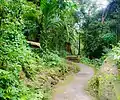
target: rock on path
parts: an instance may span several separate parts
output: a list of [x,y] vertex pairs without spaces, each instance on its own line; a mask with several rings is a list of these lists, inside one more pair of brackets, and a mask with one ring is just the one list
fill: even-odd
[[83,64],[79,64],[81,63],[77,64],[80,66],[81,70],[81,71],[76,74],[74,78],[70,83],[65,86],[61,86],[57,88],[56,89],[57,92],[57,89],[62,91],[62,93],[58,93],[56,92],[53,97],[53,100],[93,100],[91,96],[89,96],[85,90],[86,87],[88,83],[88,80],[92,78],[90,77],[92,77],[94,73],[93,69]]

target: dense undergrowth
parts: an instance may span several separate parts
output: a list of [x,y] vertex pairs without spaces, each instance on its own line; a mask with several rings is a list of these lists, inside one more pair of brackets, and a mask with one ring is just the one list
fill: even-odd
[[[57,54],[56,52],[51,52],[51,50],[45,50],[49,47],[43,47],[38,50],[32,50],[27,43],[26,39],[34,41],[39,41],[39,33],[44,32],[42,33],[53,31],[52,28],[48,30],[47,28],[47,24],[46,19],[47,21],[45,14],[48,14],[47,13],[44,8],[44,4],[45,2],[48,7],[49,2],[46,2],[43,0],[43,8],[39,8],[38,4],[33,4],[36,2],[30,2],[26,0],[0,0],[0,100],[50,100],[51,92],[52,87],[57,84],[59,80],[64,79],[65,75],[68,73],[76,72],[80,69],[79,68],[73,64],[67,64],[66,60],[65,59],[60,57],[61,54]],[[59,27],[59,21],[56,22],[52,23],[53,26],[58,24]],[[40,43],[47,44],[44,40]],[[56,1],[53,2],[57,5],[58,6]],[[41,21],[43,21],[42,17],[44,20],[43,24]],[[43,29],[42,31],[42,26],[39,25],[43,25]],[[51,7],[52,7],[53,3],[51,3]],[[45,34],[43,38],[47,37],[45,36]],[[55,18],[53,14],[52,19],[53,17]],[[53,7],[51,10],[52,11]],[[49,42],[50,38],[48,41]]]
[[104,61],[106,57],[104,55],[103,57],[98,59],[99,58],[94,59],[90,59],[86,57],[82,57],[80,58],[80,62],[88,65],[94,68],[95,70],[99,70],[102,64],[103,64],[103,60]]
[[40,55],[38,55],[31,50],[28,46],[24,37],[21,30],[16,25],[16,23],[10,23],[8,24],[4,24],[4,27],[1,27],[1,35],[0,39],[1,43],[0,53],[0,99],[3,100],[7,100],[5,99],[12,100],[50,100],[49,95],[50,97],[50,93],[51,87],[59,82],[59,80],[64,78],[64,75],[72,71],[75,72],[76,72],[80,69],[75,66],[74,67],[66,64],[65,60],[64,59],[59,57],[58,55],[51,52],[44,53],[44,54],[40,59]]
[[[5,37],[3,33],[2,36],[4,36],[4,38],[0,37],[2,38],[2,43],[0,59],[1,62],[0,63],[1,64],[0,71],[0,83],[1,81],[0,88],[0,99],[3,100],[7,100],[5,99],[12,100],[50,100],[50,98],[51,88],[59,82],[59,80],[64,79],[65,75],[68,73],[72,72],[76,72],[80,69],[74,65],[70,65],[66,63],[65,59],[59,57],[58,55],[51,52],[44,53],[44,54],[40,59],[40,56],[33,52],[32,51],[27,45],[24,37],[21,33],[21,36],[20,33],[15,35],[15,26],[14,28],[14,32],[12,29],[13,28],[9,29],[9,33],[11,29],[12,31],[14,35],[12,36],[15,36],[13,41],[9,40],[11,41],[3,42],[7,40],[6,39],[12,35],[5,34],[7,35],[6,38]],[[6,27],[6,31],[8,30]],[[14,47],[12,46],[15,45]],[[17,40],[18,38],[18,42]]]
[[[115,65],[120,69],[120,52],[119,35],[120,31],[119,27],[120,19],[119,12],[120,4],[119,0],[114,0],[113,2],[116,8],[111,5],[107,7],[103,14],[101,10],[96,9],[96,5],[90,1],[72,2],[61,0],[0,0],[0,100],[50,100],[51,92],[52,88],[59,82],[59,80],[63,79],[67,74],[77,72],[80,68],[73,63],[67,61],[63,58],[68,54],[81,54],[80,62],[87,64],[94,67],[99,72],[104,61],[107,57],[112,56],[114,62],[115,60]],[[102,84],[101,82],[104,80],[95,76],[90,83],[90,88],[95,94],[101,94],[99,83]],[[40,44],[40,48],[32,48],[27,44],[27,40],[41,43]],[[89,8],[92,4],[93,8]],[[101,16],[103,17],[101,21]],[[103,83],[107,83],[106,81]],[[91,11],[88,10],[91,9]]]
[[118,45],[114,47],[113,48],[106,56],[106,58],[102,64],[99,70],[97,70],[97,71],[93,77],[89,82],[88,86],[88,90],[92,96],[96,97],[99,100],[120,100],[120,95],[119,97],[120,91],[119,92],[120,82],[120,75],[119,68],[120,70],[119,59],[120,59],[119,56],[119,52],[120,46],[118,42]]

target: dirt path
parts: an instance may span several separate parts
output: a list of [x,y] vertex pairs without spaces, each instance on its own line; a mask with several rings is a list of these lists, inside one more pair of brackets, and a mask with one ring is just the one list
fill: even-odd
[[66,85],[58,86],[55,90],[55,92],[53,96],[53,100],[93,100],[91,96],[89,96],[85,90],[86,87],[89,79],[93,76],[94,72],[93,69],[83,64],[77,64],[80,66],[81,70],[79,73],[77,73],[71,81],[72,82],[67,83]]

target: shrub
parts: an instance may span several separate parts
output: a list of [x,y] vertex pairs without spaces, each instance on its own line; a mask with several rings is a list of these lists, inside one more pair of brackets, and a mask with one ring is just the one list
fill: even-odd
[[27,92],[27,88],[24,87],[21,83],[19,79],[18,73],[16,72],[1,70],[0,68],[0,100],[16,100],[20,99],[21,100],[27,100],[27,96],[28,96]]

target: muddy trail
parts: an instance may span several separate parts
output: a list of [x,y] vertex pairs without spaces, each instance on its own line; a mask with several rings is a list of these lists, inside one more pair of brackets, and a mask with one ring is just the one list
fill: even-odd
[[80,65],[81,71],[79,72],[75,75],[70,75],[73,77],[69,80],[69,79],[64,80],[67,81],[68,81],[70,82],[65,82],[65,84],[60,85],[56,86],[56,87],[53,94],[53,99],[51,100],[95,100],[87,93],[86,89],[88,82],[89,78],[90,80],[91,78],[94,74],[94,70],[91,68],[83,64],[78,63],[79,67]]

